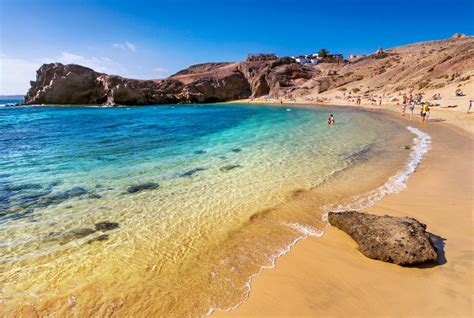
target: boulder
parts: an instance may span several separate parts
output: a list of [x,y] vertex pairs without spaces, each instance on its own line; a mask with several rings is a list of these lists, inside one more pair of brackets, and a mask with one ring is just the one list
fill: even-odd
[[204,168],[198,167],[200,168],[195,168],[185,172],[179,175],[181,177],[190,177],[201,171],[203,171],[206,169]]
[[92,234],[95,233],[95,230],[90,228],[76,228],[78,229],[73,229],[63,233],[53,232],[49,233],[48,239],[53,240],[58,240],[61,245],[67,244],[68,243],[73,240],[83,238]]
[[115,222],[103,221],[105,222],[99,222],[95,224],[94,225],[96,231],[108,231],[113,230],[117,228],[119,228],[119,224]]
[[328,216],[329,223],[350,235],[359,244],[359,251],[366,256],[373,259],[394,263],[400,265],[411,265],[436,262],[439,258],[438,251],[434,244],[434,236],[426,231],[426,225],[421,223],[415,219],[406,217],[402,218],[397,217],[372,215],[355,211],[348,211],[338,213],[330,212]]
[[228,165],[221,167],[219,170],[222,172],[227,172],[234,169],[243,167],[240,165]]
[[148,183],[147,183],[131,186],[128,187],[127,190],[128,193],[134,193],[145,190],[150,190],[155,189],[159,187],[159,184],[157,183],[150,182]]

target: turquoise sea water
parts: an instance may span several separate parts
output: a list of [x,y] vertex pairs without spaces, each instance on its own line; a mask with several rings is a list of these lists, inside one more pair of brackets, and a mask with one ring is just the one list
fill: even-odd
[[14,98],[8,97],[8,98],[0,96],[0,106],[11,105],[13,105],[17,103],[21,103],[25,100],[22,98]]
[[[317,187],[339,172],[366,161],[372,156],[392,155],[390,143],[395,137],[410,140],[410,134],[400,124],[385,120],[382,116],[351,110],[322,108],[316,109],[270,107],[251,105],[177,105],[117,108],[69,107],[0,107],[0,251],[1,281],[5,287],[0,295],[11,302],[9,309],[15,312],[20,303],[33,302],[42,313],[70,313],[66,304],[74,300],[83,313],[99,314],[90,310],[108,310],[118,302],[127,303],[127,314],[142,312],[146,308],[149,314],[187,315],[204,313],[211,308],[227,308],[240,299],[248,277],[267,262],[272,252],[288,244],[303,220],[296,211],[277,220],[299,225],[285,228],[289,233],[268,243],[259,242],[258,234],[249,233],[233,252],[220,247],[236,237],[254,214],[286,202],[294,189],[307,190]],[[336,126],[326,125],[326,118],[331,112],[336,112]],[[187,290],[194,296],[184,302],[177,296]],[[150,297],[129,303],[145,291]],[[113,223],[108,229],[97,226],[99,222]],[[274,224],[260,229],[274,229]]]

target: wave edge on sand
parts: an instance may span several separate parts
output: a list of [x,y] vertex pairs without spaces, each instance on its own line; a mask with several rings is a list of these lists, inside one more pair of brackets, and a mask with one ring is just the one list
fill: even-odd
[[398,173],[391,177],[381,186],[369,192],[353,197],[348,204],[332,205],[324,207],[323,221],[327,222],[328,212],[340,212],[350,210],[356,210],[365,209],[373,205],[389,194],[397,193],[406,188],[406,183],[411,174],[415,172],[418,165],[422,162],[423,158],[430,148],[431,143],[431,139],[430,135],[414,127],[408,126],[407,129],[417,136],[413,140],[413,148],[405,165]]
[[[365,209],[373,205],[382,199],[387,195],[397,193],[406,188],[406,183],[411,174],[415,172],[417,167],[422,161],[424,156],[428,153],[431,143],[431,139],[430,135],[414,127],[408,126],[407,129],[416,136],[413,139],[413,147],[408,159],[403,168],[390,178],[381,186],[369,192],[354,197],[346,204],[336,205],[331,205],[323,207],[324,212],[322,218],[325,224],[329,226],[327,218],[329,211],[338,212],[349,210]],[[243,295],[243,299],[234,306],[227,308],[210,307],[207,313],[201,317],[209,316],[216,311],[227,312],[234,310],[247,301],[252,291],[251,285],[253,278],[261,274],[264,269],[270,269],[275,267],[277,259],[282,256],[289,253],[293,247],[301,240],[305,239],[312,236],[317,237],[322,237],[326,231],[317,229],[313,227],[296,223],[282,224],[291,228],[300,233],[294,240],[284,248],[280,249],[269,258],[270,263],[266,265],[262,265],[258,272],[250,276],[245,285],[246,290]]]

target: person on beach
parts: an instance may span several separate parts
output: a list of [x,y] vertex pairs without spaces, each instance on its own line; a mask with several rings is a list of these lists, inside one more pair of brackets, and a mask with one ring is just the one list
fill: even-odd
[[411,116],[413,115],[415,106],[413,101],[410,101],[410,105],[409,108],[410,112],[410,116]]
[[426,102],[422,104],[421,111],[420,116],[421,114],[421,123],[426,123],[428,119],[429,115],[430,109],[427,103]]
[[330,125],[334,125],[335,123],[335,118],[333,114],[330,114],[330,115],[327,120],[327,124]]
[[382,103],[382,98],[380,95],[379,100],[379,107]]
[[403,103],[402,107],[402,111],[401,116],[404,116],[406,111],[407,104],[405,103]]
[[469,104],[467,112],[467,114],[469,114],[472,107],[472,100],[473,99],[469,100]]

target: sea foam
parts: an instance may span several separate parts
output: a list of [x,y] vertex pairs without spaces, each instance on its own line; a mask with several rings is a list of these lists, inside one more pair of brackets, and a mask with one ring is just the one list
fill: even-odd
[[364,194],[356,196],[350,200],[350,202],[346,204],[324,206],[324,211],[323,220],[327,223],[327,216],[329,211],[336,212],[340,212],[350,210],[356,210],[365,209],[373,205],[387,195],[397,193],[406,188],[406,182],[411,174],[413,173],[421,162],[425,154],[429,151],[431,143],[431,138],[427,133],[423,132],[416,128],[410,127],[406,128],[416,136],[413,140],[413,149],[410,154],[409,158],[403,168],[400,170],[393,176],[388,179],[386,183],[376,189]]
[[[328,224],[327,217],[329,211],[339,212],[349,210],[364,209],[373,205],[387,195],[400,192],[406,187],[406,182],[410,176],[421,162],[425,154],[429,151],[431,143],[431,137],[427,134],[414,127],[406,127],[409,131],[416,135],[413,140],[413,146],[409,158],[403,168],[397,172],[394,176],[390,177],[385,184],[376,189],[364,194],[356,196],[347,204],[324,206],[323,220]],[[290,252],[293,246],[301,240],[305,239],[311,236],[320,237],[324,235],[324,230],[315,229],[314,227],[297,223],[286,223],[285,225],[296,230],[300,235],[293,240],[288,246],[279,250],[270,257],[270,263],[262,266],[258,272],[250,276],[248,280],[245,284],[245,290],[242,300],[235,305],[229,308],[222,308],[210,307],[205,316],[211,315],[214,311],[231,311],[237,308],[247,300],[252,290],[251,285],[253,278],[261,274],[265,268],[274,268],[278,258]]]

